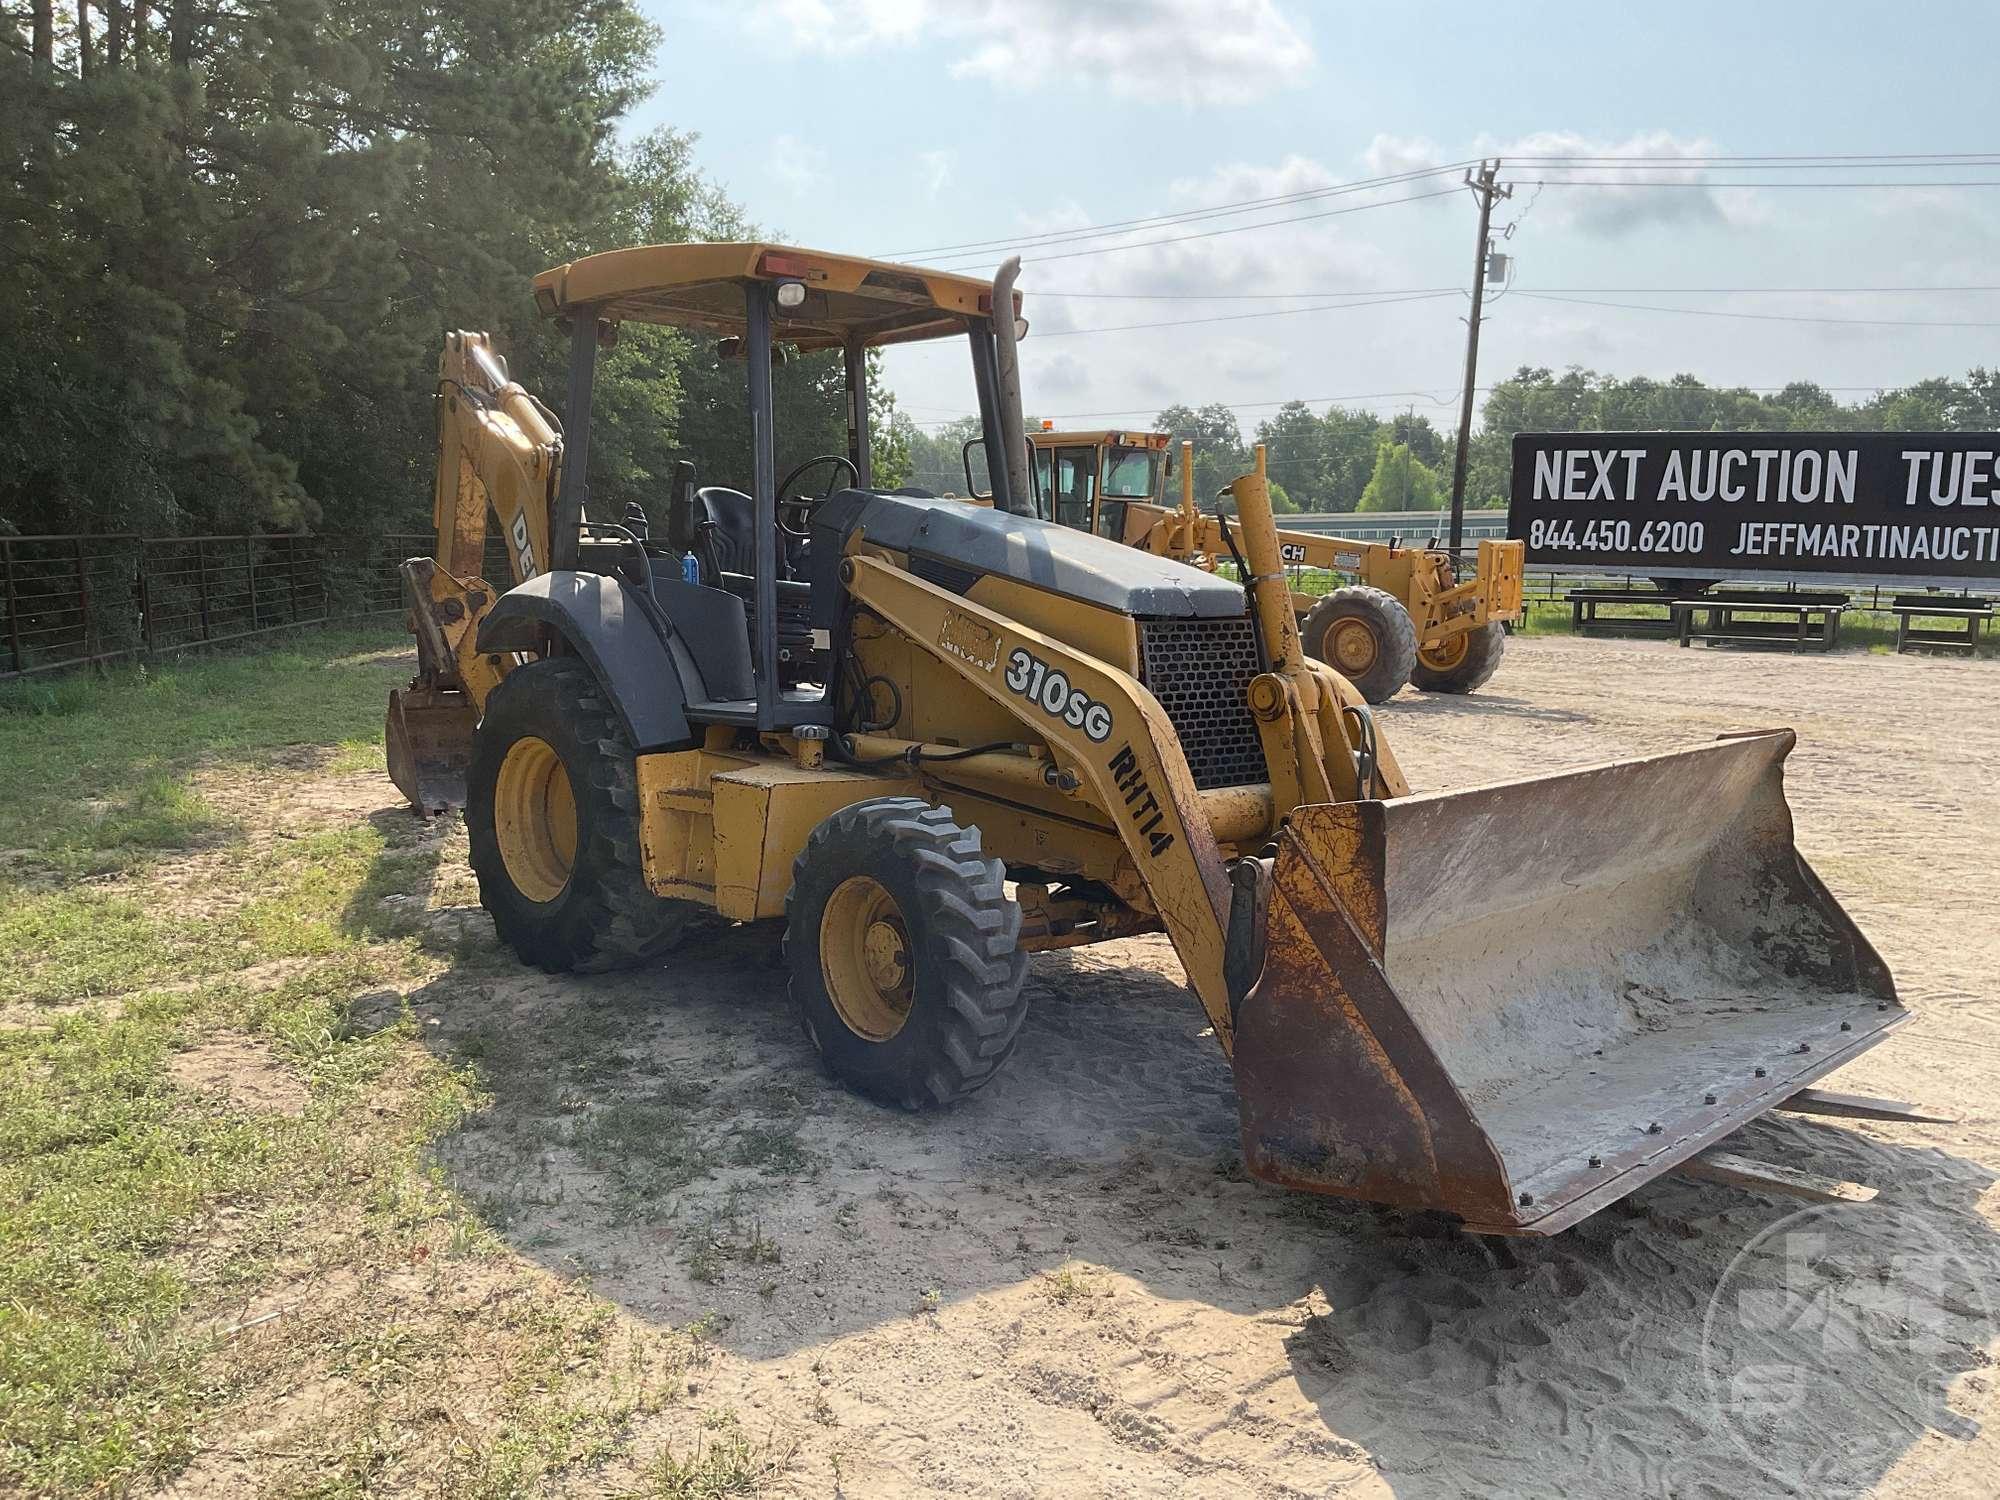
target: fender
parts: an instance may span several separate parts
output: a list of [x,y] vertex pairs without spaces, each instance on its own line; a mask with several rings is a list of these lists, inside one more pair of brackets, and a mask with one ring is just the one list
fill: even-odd
[[480,623],[477,640],[480,652],[536,652],[546,631],[557,636],[590,667],[639,753],[690,747],[696,740],[685,715],[686,646],[674,636],[671,626],[621,579],[590,572],[554,571],[531,578],[501,596]]

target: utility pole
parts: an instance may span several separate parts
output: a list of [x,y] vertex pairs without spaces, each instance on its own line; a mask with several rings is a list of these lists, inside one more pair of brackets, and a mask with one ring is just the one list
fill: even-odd
[[1449,551],[1455,577],[1462,540],[1463,514],[1476,381],[1477,358],[1490,244],[1490,219],[1494,201],[1512,197],[1512,188],[1495,187],[1500,160],[1482,161],[1476,177],[1468,169],[1464,183],[1473,190],[1480,204],[1462,397],[1452,480]]

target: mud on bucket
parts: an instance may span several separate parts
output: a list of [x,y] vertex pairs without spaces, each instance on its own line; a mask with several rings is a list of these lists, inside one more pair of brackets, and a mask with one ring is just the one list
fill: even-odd
[[1551,776],[1445,794],[1298,808],[1280,837],[1271,882],[1261,974],[1238,1009],[1234,1056],[1246,1165],[1255,1177],[1286,1186],[1458,1214],[1479,1232],[1546,1234],[1561,1230],[1674,1166],[1869,1047],[1906,1019],[1886,966],[1797,851],[1781,778],[1792,732],[1770,731]]

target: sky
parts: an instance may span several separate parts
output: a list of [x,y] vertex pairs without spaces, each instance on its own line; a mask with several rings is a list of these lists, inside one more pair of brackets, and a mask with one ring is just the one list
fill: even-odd
[[[2000,4],[1921,0],[1898,6],[1756,0],[1667,6],[1183,0],[640,0],[662,31],[654,93],[630,124],[697,131],[696,160],[773,239],[990,275],[1009,247],[1023,254],[1025,406],[1031,415],[1138,425],[1168,404],[1232,404],[1246,433],[1287,398],[1456,419],[1478,207],[1457,171],[1331,195],[1323,190],[1490,156],[1515,192],[1493,215],[1514,264],[1509,287],[1489,299],[1480,355],[1481,386],[1529,365],[1773,387],[1800,378],[1857,394],[2000,362],[2000,155],[1989,165],[1858,164],[1838,170],[1716,165],[1697,158],[1992,153],[2000,144],[1990,106]],[[929,425],[974,409],[965,346],[956,341],[888,352],[884,374],[902,409]],[[1637,157],[1585,173],[1528,158]],[[1322,196],[1232,212],[1227,206],[1317,190]],[[1157,220],[1084,238],[1077,231]]]

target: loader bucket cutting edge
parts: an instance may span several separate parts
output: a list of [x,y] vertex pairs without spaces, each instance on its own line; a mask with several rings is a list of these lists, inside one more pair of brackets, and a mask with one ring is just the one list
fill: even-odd
[[1553,1234],[1651,1180],[1874,1044],[1907,1019],[1882,960],[1797,852],[1781,777],[1793,734],[1777,730],[1541,778],[1445,794],[1297,808],[1280,837],[1272,874],[1262,973],[1238,1009],[1234,1056],[1245,1160],[1251,1175],[1280,1185],[1456,1214],[1481,1233]]
[[477,712],[470,698],[462,691],[414,686],[390,692],[385,729],[386,762],[390,778],[418,813],[428,816],[465,805],[467,772]]

